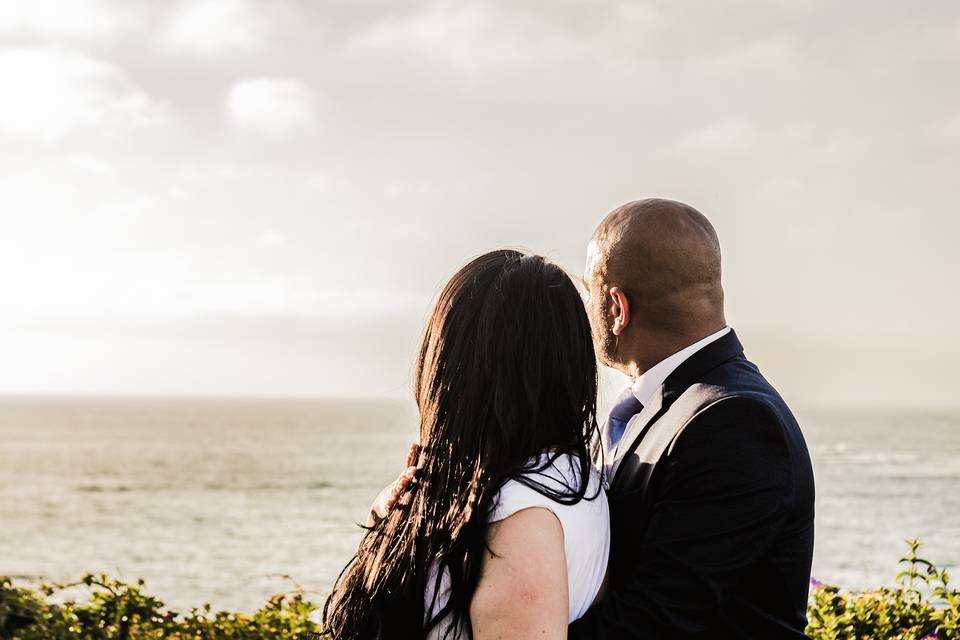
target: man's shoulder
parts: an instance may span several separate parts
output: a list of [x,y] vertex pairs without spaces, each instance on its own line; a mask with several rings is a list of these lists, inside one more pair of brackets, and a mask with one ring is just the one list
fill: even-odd
[[772,384],[765,378],[756,365],[742,356],[730,360],[716,367],[694,383],[680,397],[688,397],[702,408],[725,411],[736,410],[740,408],[751,409],[760,406],[774,408],[779,412],[788,409],[785,401]]
[[667,452],[672,452],[682,443],[705,442],[731,451],[741,448],[748,450],[763,445],[804,463],[809,457],[799,423],[785,400],[753,363],[741,357],[720,365],[689,387],[670,409],[676,412],[673,419],[679,426],[675,438]]
[[658,413],[636,442],[634,450],[625,457],[616,473],[624,478],[614,484],[645,483],[656,467],[668,460],[675,461],[691,451],[711,451],[718,456],[721,451],[733,452],[757,450],[760,445],[766,450],[795,457],[806,455],[800,427],[787,404],[754,364],[740,356],[722,362],[682,388],[665,388],[663,399],[666,408]]
[[741,357],[720,365],[692,384],[677,397],[670,408],[669,413],[673,414],[673,420],[682,425],[679,431],[686,431],[691,424],[718,423],[778,425],[782,429],[789,432],[800,429],[796,419],[784,399],[753,363]]

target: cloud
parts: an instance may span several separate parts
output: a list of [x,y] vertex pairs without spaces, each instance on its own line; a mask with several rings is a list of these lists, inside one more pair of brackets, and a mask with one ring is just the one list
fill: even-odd
[[557,25],[540,20],[531,20],[521,10],[517,13],[487,4],[461,5],[430,5],[417,12],[387,17],[354,34],[349,40],[348,47],[354,51],[406,56],[431,65],[446,66],[462,72],[524,68],[552,60],[568,60],[584,52],[578,39]]
[[228,113],[232,122],[239,128],[267,134],[279,134],[312,129],[316,124],[316,94],[311,88],[298,80],[286,78],[257,78],[238,82],[231,88],[228,98]]
[[121,70],[112,65],[84,54],[54,47],[10,49],[0,52],[0,86],[4,86],[4,97],[0,104],[0,131],[12,134],[38,135],[52,140],[74,130],[94,127],[114,130],[151,124],[162,117],[161,108],[127,79]]
[[684,151],[715,153],[721,153],[739,150],[749,144],[755,137],[754,127],[748,122],[736,119],[716,123],[703,128],[692,131],[682,136],[677,144],[677,148]]
[[170,49],[206,55],[212,55],[231,51],[256,49],[260,47],[263,39],[263,21],[250,3],[243,0],[191,0],[181,2],[161,35],[161,42]]
[[488,12],[479,7],[469,7],[454,11],[437,8],[380,22],[353,38],[350,46],[359,49],[415,53],[419,53],[432,57],[442,51],[444,56],[436,61],[475,66],[502,66],[516,61],[515,51],[495,35],[502,32],[493,27]]
[[65,2],[58,0],[30,0],[26,2],[9,1],[0,3],[0,33],[5,32],[26,31],[51,36],[74,38],[95,39],[112,37],[120,29],[124,14],[108,0],[72,0]]
[[83,153],[78,153],[70,156],[67,160],[68,165],[73,169],[88,177],[105,178],[112,178],[116,177],[117,171],[116,167],[108,161],[94,155]]
[[792,39],[780,34],[773,36],[765,36],[758,39],[735,43],[727,48],[699,52],[695,60],[695,65],[711,71],[734,73],[743,73],[747,71],[779,70],[798,63],[798,44]]

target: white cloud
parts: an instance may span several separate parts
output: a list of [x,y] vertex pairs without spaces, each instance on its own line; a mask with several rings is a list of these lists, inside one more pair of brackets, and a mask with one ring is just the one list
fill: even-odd
[[110,162],[102,158],[90,154],[82,153],[71,155],[67,160],[69,166],[84,175],[99,178],[112,178],[116,176],[117,171],[115,166]]
[[742,148],[751,142],[755,136],[754,127],[746,121],[733,119],[724,121],[687,133],[678,141],[677,146],[680,150],[685,151],[716,153],[735,151]]
[[354,48],[387,51],[420,52],[431,57],[442,51],[444,56],[439,61],[488,66],[498,66],[515,62],[514,51],[493,35],[503,32],[492,27],[488,12],[479,7],[470,7],[454,11],[437,8],[432,8],[422,13],[404,16],[377,23],[368,30],[360,33],[350,42]]
[[238,82],[231,88],[228,98],[228,114],[233,123],[240,128],[268,134],[281,134],[297,130],[308,130],[316,125],[316,93],[309,87],[296,79],[278,78],[258,78]]
[[459,71],[484,71],[524,67],[550,60],[570,60],[583,53],[578,41],[562,31],[551,30],[549,24],[531,23],[520,16],[510,15],[489,4],[461,5],[431,5],[420,12],[387,18],[374,24],[350,38],[349,47],[356,51],[367,51],[412,57],[434,65],[453,67]]
[[149,124],[160,118],[160,109],[115,66],[79,53],[56,48],[24,48],[0,51],[0,83],[5,97],[0,102],[0,131],[15,134],[37,135],[52,139],[76,129],[102,126],[112,131],[128,127]]
[[771,36],[735,44],[728,49],[701,51],[694,63],[708,70],[721,72],[744,73],[748,71],[766,70],[770,69],[779,70],[791,65],[796,66],[798,58],[798,48],[793,39],[782,35]]
[[250,3],[243,0],[190,0],[181,2],[161,35],[161,42],[170,49],[206,55],[212,55],[229,51],[257,49],[260,45],[263,37],[263,22]]
[[45,35],[75,38],[107,38],[113,36],[120,28],[123,16],[120,8],[108,0],[71,0],[67,3],[60,0],[31,0],[27,1],[5,0],[0,3],[0,32],[24,30]]

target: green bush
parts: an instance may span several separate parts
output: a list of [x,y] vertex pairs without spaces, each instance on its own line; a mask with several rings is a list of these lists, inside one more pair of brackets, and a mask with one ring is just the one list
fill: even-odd
[[960,639],[960,591],[951,588],[949,574],[918,555],[920,541],[908,539],[909,553],[899,561],[904,568],[896,577],[897,587],[855,593],[845,592],[835,586],[821,584],[813,580],[808,612],[809,624],[807,630],[808,635],[815,640],[953,640]]
[[[9,579],[0,577],[0,638],[14,640],[130,640],[167,638],[174,640],[266,640],[293,638],[299,640],[320,640],[319,629],[315,622],[318,605],[306,600],[303,589],[273,596],[260,611],[250,614],[212,611],[209,604],[185,614],[170,610],[159,600],[143,592],[143,580],[131,585],[103,576],[87,575],[75,583],[44,584],[34,589],[15,587]],[[900,560],[904,568],[896,577],[897,586],[864,592],[846,592],[834,586],[813,582],[809,606],[808,634],[816,640],[960,640],[960,592],[950,587],[948,573],[918,555],[920,542],[910,540],[908,555]],[[79,587],[88,595],[81,603],[68,600],[60,604],[50,601]]]
[[[303,589],[273,596],[259,611],[252,614],[212,611],[209,604],[185,614],[170,610],[159,600],[142,592],[143,580],[134,585],[111,579],[104,575],[87,574],[77,583],[44,584],[33,590],[13,586],[8,578],[0,577],[0,638],[14,640],[146,640],[161,638],[175,640],[270,640],[282,638],[320,640],[319,628],[310,618],[318,607],[305,599]],[[82,602],[67,601],[62,604],[49,603],[50,596],[77,587],[83,587],[90,596]]]

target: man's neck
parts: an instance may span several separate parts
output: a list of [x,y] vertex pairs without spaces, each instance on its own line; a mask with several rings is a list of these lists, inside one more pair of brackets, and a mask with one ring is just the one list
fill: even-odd
[[682,366],[684,362],[702,349],[727,334],[731,330],[726,327],[686,346],[667,357],[633,380],[632,390],[634,395],[640,403],[647,404],[654,395],[659,387],[664,384],[671,374]]
[[645,349],[643,354],[639,354],[628,361],[622,371],[635,382],[640,377],[661,363],[678,353],[728,328],[725,321],[695,332],[691,332],[682,336],[658,336],[657,339],[640,343],[645,345],[650,344],[655,346],[650,349]]

